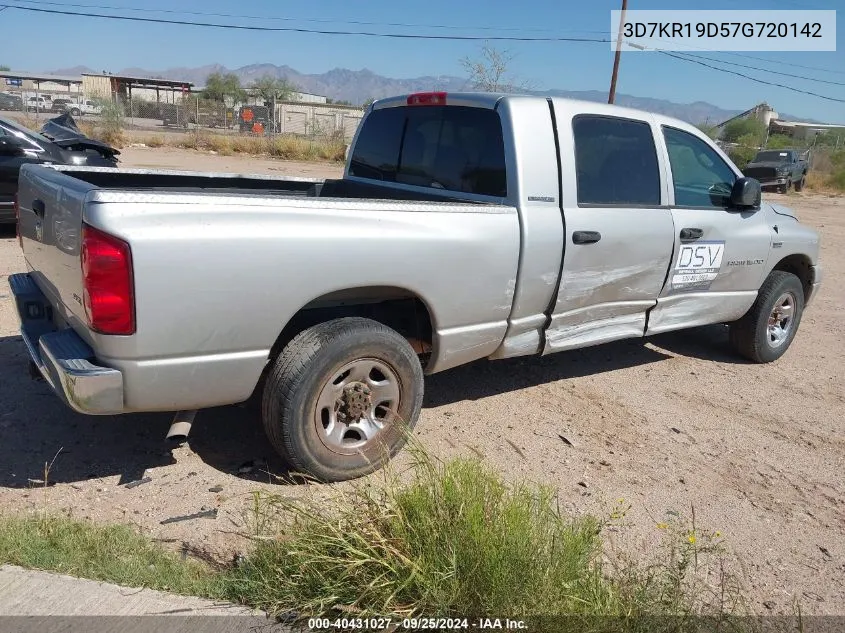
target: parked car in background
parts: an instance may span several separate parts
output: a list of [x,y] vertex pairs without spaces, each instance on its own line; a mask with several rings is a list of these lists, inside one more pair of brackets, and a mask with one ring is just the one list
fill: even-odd
[[798,150],[788,149],[780,150],[765,150],[758,152],[752,161],[748,163],[743,171],[743,175],[757,179],[763,187],[777,187],[779,192],[785,193],[794,185],[795,191],[801,191],[804,186],[809,167],[808,163],[802,157]]
[[32,96],[27,99],[27,111],[34,112],[50,112],[52,105],[52,101],[49,96]]
[[68,98],[60,98],[62,97],[52,99],[51,112],[55,113],[60,114],[68,110],[71,105],[75,103],[72,99]]
[[[259,398],[267,438],[294,471],[336,482],[374,471],[401,448],[420,415],[425,376],[479,360],[542,355],[710,324],[730,324],[730,342],[738,354],[760,364],[778,360],[792,344],[804,311],[822,282],[818,234],[786,207],[762,201],[759,182],[746,177],[702,131],[677,119],[618,106],[557,98],[435,92],[376,100],[358,127],[342,179],[324,180],[125,169],[24,165],[19,178],[19,228],[26,269],[8,278],[33,366],[70,408],[88,415],[177,410],[171,434],[182,436],[197,410]],[[739,384],[756,374],[738,369]]]
[[23,100],[19,95],[7,93],[0,93],[0,110],[13,111],[17,111],[19,112],[23,110]]
[[14,201],[18,188],[18,179],[20,167],[24,164],[31,163],[112,167],[117,165],[119,151],[105,144],[87,137],[78,129],[68,113],[47,121],[39,132],[32,131],[11,120],[0,118],[0,224],[15,223]]
[[94,115],[102,114],[102,106],[93,100],[87,99],[71,105],[67,109],[72,116]]

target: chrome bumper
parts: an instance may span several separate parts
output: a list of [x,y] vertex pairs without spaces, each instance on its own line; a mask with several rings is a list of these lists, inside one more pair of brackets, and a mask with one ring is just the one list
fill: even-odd
[[95,356],[93,351],[73,329],[56,329],[52,319],[52,307],[28,273],[10,275],[8,279],[15,302],[21,326],[20,331],[32,361],[47,382],[69,407],[83,414],[100,415],[122,413],[124,408],[123,379],[120,370],[94,365]]
[[771,179],[762,180],[758,179],[758,182],[760,182],[761,187],[766,187],[784,185],[787,183],[788,179],[787,177],[776,177]]

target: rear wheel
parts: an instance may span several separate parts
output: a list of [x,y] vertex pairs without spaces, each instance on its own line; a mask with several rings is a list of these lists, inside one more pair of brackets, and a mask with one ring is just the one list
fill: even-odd
[[321,481],[340,481],[359,477],[379,469],[402,448],[419,415],[423,393],[423,373],[418,357],[406,339],[390,328],[372,320],[356,317],[337,319],[316,325],[301,332],[283,349],[265,383],[262,400],[262,418],[266,434],[273,446],[295,471],[309,475]]
[[798,329],[804,308],[804,297],[802,284],[796,275],[782,271],[773,271],[764,282],[752,307],[743,317],[730,325],[730,341],[735,350],[743,356],[757,363],[767,363],[779,359],[789,347]]
[[72,108],[70,112],[72,116],[79,116],[81,113],[81,111],[77,108]]

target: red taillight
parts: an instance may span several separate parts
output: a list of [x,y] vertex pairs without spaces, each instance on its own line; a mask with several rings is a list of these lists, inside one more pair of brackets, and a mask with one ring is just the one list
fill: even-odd
[[447,92],[426,92],[424,93],[417,93],[409,95],[407,99],[407,105],[411,106],[418,105],[446,105]]
[[22,238],[20,228],[20,211],[18,195],[17,191],[14,195],[14,206],[16,222],[16,236],[20,247],[22,248]]
[[83,302],[90,329],[105,334],[124,335],[133,334],[135,330],[135,316],[133,290],[133,274],[130,248],[126,242],[84,224],[82,230],[81,260],[83,279]]

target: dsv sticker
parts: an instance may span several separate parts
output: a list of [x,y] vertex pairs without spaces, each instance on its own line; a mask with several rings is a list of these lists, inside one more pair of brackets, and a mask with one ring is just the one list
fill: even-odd
[[672,289],[677,290],[706,289],[717,276],[721,267],[724,251],[724,241],[712,241],[693,244],[682,244],[680,248],[673,272],[671,281]]

